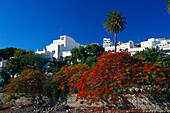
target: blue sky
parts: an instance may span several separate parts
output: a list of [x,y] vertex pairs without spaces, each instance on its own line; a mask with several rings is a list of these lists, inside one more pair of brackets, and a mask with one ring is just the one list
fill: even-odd
[[128,23],[125,30],[118,34],[118,41],[127,41],[132,40],[136,43],[138,43],[138,40],[142,41],[146,40],[150,37],[155,37],[159,38],[163,37],[166,38],[170,38],[170,14],[167,13],[167,10],[165,0],[139,0],[120,0],[0,0],[0,49],[8,47],[13,47],[22,48],[27,50],[31,50],[42,49],[47,45],[51,44],[53,40],[58,39],[60,35],[67,35],[75,39],[75,41],[83,45],[87,45],[91,43],[97,43],[102,45],[104,37],[110,37],[113,42],[114,38],[114,35],[107,32],[103,25],[103,21],[108,13],[111,9],[117,10],[123,13],[127,19],[126,22]]

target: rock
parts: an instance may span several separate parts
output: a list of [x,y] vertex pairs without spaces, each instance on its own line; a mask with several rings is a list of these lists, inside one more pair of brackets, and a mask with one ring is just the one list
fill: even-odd
[[19,99],[15,100],[15,101],[14,105],[15,104],[27,105],[32,103],[28,98],[24,97],[20,97]]
[[33,112],[37,113],[40,113],[40,110],[38,109]]

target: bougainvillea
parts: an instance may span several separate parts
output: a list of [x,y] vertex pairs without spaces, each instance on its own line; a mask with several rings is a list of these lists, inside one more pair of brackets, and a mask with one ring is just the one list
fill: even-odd
[[27,69],[29,70],[24,70],[20,75],[12,80],[10,84],[7,85],[5,89],[5,93],[10,94],[8,95],[23,94],[25,95],[30,94],[32,96],[41,96],[43,89],[43,85],[44,75],[43,77],[39,70]]
[[160,97],[165,95],[169,93],[169,77],[168,79],[169,74],[170,74],[168,70],[157,65],[150,63],[140,61],[140,58],[136,59],[132,57],[129,53],[125,52],[120,52],[115,53],[109,52],[105,52],[104,54],[99,57],[97,65],[92,69],[88,70],[79,77],[79,82],[75,82],[74,84],[77,88],[78,92],[76,101],[79,99],[85,99],[87,100],[89,104],[91,104],[95,102],[96,104],[100,101],[104,101],[108,104],[114,104],[126,101],[127,100],[127,96],[128,94],[132,95],[133,94],[137,95],[144,94],[150,94],[154,96],[158,94],[159,94]]

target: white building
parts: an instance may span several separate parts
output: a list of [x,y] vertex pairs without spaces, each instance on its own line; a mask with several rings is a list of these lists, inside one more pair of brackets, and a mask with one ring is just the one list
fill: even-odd
[[[155,47],[157,46],[164,51],[168,53],[166,54],[170,54],[170,39],[161,38],[155,39],[156,38],[152,38],[148,39],[148,41],[144,41],[140,43],[141,47],[136,47],[134,46],[134,42],[130,40],[130,41],[126,43],[122,43],[120,40],[117,44],[117,52],[121,50],[126,50],[127,48],[130,53],[131,51],[131,54],[134,54],[135,52],[145,50],[147,48]],[[114,46],[104,46],[105,44],[105,42],[103,42],[103,46],[105,49],[105,51],[113,50],[115,49]]]
[[43,56],[51,61],[53,60],[53,53],[48,51],[47,52],[45,48],[44,47],[43,51],[40,51],[38,48],[36,54],[38,54],[43,55]]
[[0,60],[0,71],[4,68],[7,61],[8,60],[3,60],[3,58],[1,62]]
[[[132,48],[134,48],[134,42],[130,40],[129,42],[125,43],[124,43],[121,41],[120,40],[117,44],[117,51],[124,50],[128,49],[128,50]],[[104,39],[103,46],[105,49],[105,51],[114,50],[115,49],[111,42],[110,43],[110,38],[106,39],[105,37]]]
[[106,47],[111,47],[113,44],[114,43],[110,41],[110,38],[104,38],[103,41],[103,45],[104,49]]
[[53,43],[47,46],[46,47],[43,51],[37,51],[36,54],[45,54],[51,58],[52,60],[51,56],[52,56],[57,59],[58,59],[62,57],[70,56],[71,54],[70,50],[76,47],[78,48],[80,45],[81,44],[76,43],[74,39],[68,36],[64,35],[65,36],[60,36],[60,39],[56,40],[53,40]]

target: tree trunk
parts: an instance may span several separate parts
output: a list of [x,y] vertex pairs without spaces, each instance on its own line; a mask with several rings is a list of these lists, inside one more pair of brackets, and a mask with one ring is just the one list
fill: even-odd
[[116,32],[114,33],[115,37],[115,54],[116,52],[117,40],[117,33]]

